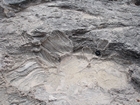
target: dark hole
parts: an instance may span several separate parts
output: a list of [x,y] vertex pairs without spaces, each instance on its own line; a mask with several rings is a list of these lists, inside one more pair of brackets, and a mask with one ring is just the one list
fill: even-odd
[[135,5],[139,6],[140,4],[140,0],[134,0]]
[[96,56],[100,56],[101,54],[102,53],[98,50],[95,52]]

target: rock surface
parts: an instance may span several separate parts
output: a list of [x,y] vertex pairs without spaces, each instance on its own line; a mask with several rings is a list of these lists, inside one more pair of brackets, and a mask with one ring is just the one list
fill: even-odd
[[140,105],[140,95],[139,91],[140,83],[140,39],[140,15],[139,0],[62,0],[4,0],[0,2],[0,104],[3,105]]
[[25,2],[27,2],[27,0],[3,0],[4,3],[10,5],[15,4],[19,4]]

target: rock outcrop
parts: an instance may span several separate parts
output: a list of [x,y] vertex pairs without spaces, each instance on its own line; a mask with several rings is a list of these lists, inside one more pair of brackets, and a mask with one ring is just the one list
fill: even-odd
[[140,63],[140,15],[139,0],[4,0],[0,2],[0,85],[0,104],[5,105],[92,105],[140,105],[140,95],[139,91],[140,83]]

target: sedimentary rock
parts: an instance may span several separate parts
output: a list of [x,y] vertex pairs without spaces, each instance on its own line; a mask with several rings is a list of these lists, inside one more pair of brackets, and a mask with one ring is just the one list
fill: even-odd
[[139,78],[140,60],[140,14],[139,1],[123,0],[45,0],[41,1],[31,0],[2,0],[5,2],[1,2],[0,15],[0,93],[0,104],[8,105],[12,104],[27,105],[34,105],[38,104],[45,105],[108,105],[139,105],[139,99],[140,95],[139,90],[140,82]]

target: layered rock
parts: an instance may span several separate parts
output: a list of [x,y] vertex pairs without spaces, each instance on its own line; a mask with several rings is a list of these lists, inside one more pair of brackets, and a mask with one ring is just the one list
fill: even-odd
[[13,104],[30,105],[39,104],[43,105],[47,104],[54,105],[87,105],[91,104],[96,105],[115,105],[119,104],[134,105],[139,105],[139,81],[140,42],[139,44],[140,38],[140,15],[139,0],[136,1],[122,0],[58,0],[45,2],[33,0],[3,0],[0,10],[0,54],[0,73],[1,71],[0,80],[1,87],[0,90],[0,95],[5,97],[4,99],[1,97],[0,103],[6,105]]

